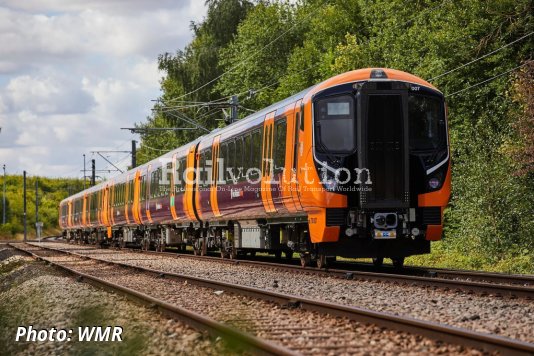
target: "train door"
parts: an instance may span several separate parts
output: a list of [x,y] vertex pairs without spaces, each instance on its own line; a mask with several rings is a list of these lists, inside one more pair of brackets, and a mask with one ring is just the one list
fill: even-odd
[[140,190],[141,182],[141,171],[137,169],[133,182],[134,187],[133,204],[133,217],[135,221],[138,225],[142,223],[141,216],[141,188]]
[[123,184],[125,185],[124,190],[124,214],[126,222],[126,224],[130,224],[130,219],[129,208],[131,205],[129,204],[130,194],[130,186],[132,183],[130,182],[131,176],[129,173],[126,178],[126,182]]
[[102,190],[103,189],[99,189],[97,192],[95,206],[98,225],[99,226],[103,225],[102,224],[101,213]]
[[86,227],[85,226],[87,221],[86,219],[87,203],[87,196],[86,192],[83,196],[82,214],[82,222],[81,220],[82,226]]
[[199,220],[197,212],[197,208],[195,202],[197,192],[196,191],[196,159],[198,144],[195,144],[190,147],[187,155],[185,173],[185,181],[184,183],[185,191],[183,195],[183,203],[185,214],[188,219],[192,221]]
[[291,183],[291,196],[297,210],[302,211],[302,206],[300,200],[300,189],[298,175],[298,171],[299,157],[303,157],[304,137],[304,122],[303,113],[302,100],[298,100],[295,106],[293,132],[293,143],[292,147],[291,170],[290,185]]
[[178,170],[176,159],[177,161],[177,153],[175,153],[172,157],[172,166],[171,179],[169,183],[169,189],[170,195],[169,193],[170,198],[169,203],[171,213],[173,220],[177,220],[178,218],[176,211],[175,202],[176,190],[176,186],[175,181],[176,183],[178,179],[183,179],[182,177],[178,177],[177,168]]
[[111,181],[110,186],[109,210],[108,219],[110,225],[115,225],[114,217],[116,200],[116,189],[115,185],[113,181]]
[[[210,201],[212,210],[215,217],[220,217],[221,215],[220,211],[219,211],[217,195],[218,195],[217,187],[219,174],[218,172],[220,167],[218,161],[219,157],[220,143],[219,145],[220,139],[220,134],[214,138],[212,148],[212,167],[211,178],[210,197]],[[223,169],[225,166],[226,162],[223,162]]]
[[68,203],[68,212],[67,225],[68,227],[72,227],[73,223],[73,213],[72,204],[72,200],[69,200]]
[[143,182],[145,189],[144,196],[145,200],[144,202],[144,206],[146,217],[149,223],[152,223],[152,219],[150,209],[150,196],[151,198],[153,192],[151,192],[152,186],[151,181],[152,183],[152,165],[148,165],[145,177]]
[[109,187],[110,186],[106,185],[103,191],[102,208],[102,221],[103,225],[108,226],[109,224],[108,208],[109,206]]
[[274,120],[275,112],[267,114],[264,121],[264,131],[263,140],[262,159],[261,170],[262,174],[261,181],[261,192],[262,200],[266,213],[272,213],[276,212],[272,196],[272,187],[271,183],[273,178],[273,147],[274,125]]

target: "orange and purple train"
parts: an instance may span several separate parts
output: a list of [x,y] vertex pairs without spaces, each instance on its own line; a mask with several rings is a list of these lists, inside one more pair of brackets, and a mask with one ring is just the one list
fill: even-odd
[[408,73],[384,68],[367,68],[338,75],[220,129],[216,130],[145,164],[65,199],[60,204],[60,225],[68,239],[121,246],[133,245],[160,250],[170,245],[185,249],[189,244],[198,255],[215,250],[220,251],[222,257],[235,257],[240,254],[266,252],[290,257],[297,252],[304,266],[315,260],[322,267],[333,257],[371,257],[378,266],[386,258],[391,258],[395,266],[402,266],[405,256],[430,253],[430,242],[441,239],[443,227],[443,212],[449,200],[451,188],[451,170],[446,107],[443,94],[428,82]]

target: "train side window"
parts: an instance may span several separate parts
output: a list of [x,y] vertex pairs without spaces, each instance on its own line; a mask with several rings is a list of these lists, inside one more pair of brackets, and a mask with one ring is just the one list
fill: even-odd
[[207,187],[208,186],[210,185],[210,174],[212,167],[213,163],[211,162],[212,160],[212,150],[211,148],[204,151],[204,160],[203,181],[203,186]]
[[160,184],[162,176],[162,168],[160,167],[156,170],[155,181],[155,193],[156,197],[161,197],[162,195]]
[[236,140],[236,151],[234,167],[234,174],[235,178],[239,179],[239,171],[243,166],[243,141],[242,137],[237,137]]
[[252,152],[251,143],[251,137],[250,133],[247,133],[244,137],[243,141],[244,143],[244,148],[243,153],[244,151],[243,164],[243,175],[246,176],[246,172],[250,167],[251,156]]
[[149,196],[150,198],[154,198],[156,195],[156,185],[157,175],[157,171],[152,171],[151,174],[149,188]]
[[[169,161],[166,166],[166,178],[165,182],[162,182],[162,187],[164,195],[165,196],[170,196],[171,191],[171,187],[173,186],[172,178],[173,180],[172,167],[172,161]],[[167,183],[166,185],[163,183]]]
[[145,199],[145,193],[146,189],[145,182],[145,176],[141,176],[140,181],[140,201],[144,201]]
[[187,177],[186,178],[187,160],[185,157],[180,160],[180,168],[181,166],[180,175],[180,185],[183,191],[185,186]]
[[294,137],[293,156],[293,170],[297,171],[296,170],[297,159],[299,142],[299,126],[301,121],[301,113],[299,110],[295,115]]
[[[260,130],[255,130],[252,134],[252,145],[251,168],[258,168],[261,172],[262,154],[262,135]],[[250,175],[253,179],[258,177],[257,171],[255,171]]]
[[274,143],[275,141],[274,150],[275,150],[274,155],[274,172],[282,172],[285,166],[286,144],[287,123],[285,118],[276,123],[275,130],[275,136]]
[[179,159],[177,158],[175,165],[176,165],[175,178],[174,182],[172,182],[171,186],[175,188],[174,189],[175,194],[180,192],[182,188],[184,179],[183,176],[183,172],[185,168],[182,166],[183,162],[182,164],[183,159]]
[[199,156],[199,161],[198,165],[199,169],[198,180],[199,178],[199,186],[204,186],[205,178],[204,165],[205,167],[205,152],[201,152]]
[[[219,170],[223,169],[224,171],[225,172],[228,166],[229,159],[228,156],[228,144],[227,142],[223,142],[220,146],[220,153],[219,157],[222,161],[222,163],[224,164],[220,165]],[[226,173],[222,176],[226,178]]]
[[300,129],[302,131],[304,131],[304,118],[303,111],[304,113],[303,106],[302,104],[300,108],[297,109],[299,110],[298,113]]
[[160,197],[161,193],[160,195],[159,185],[161,168],[159,168],[155,170],[154,175],[154,197]]
[[228,164],[226,168],[225,166],[225,174],[227,183],[231,183],[230,180],[232,179],[232,175],[230,174],[229,169],[233,172],[235,168],[235,144],[234,140],[233,140],[229,142],[228,147]]
[[159,195],[160,197],[164,197],[166,194],[165,190],[165,186],[164,181],[167,181],[163,179],[163,167],[159,167],[158,170],[158,179]]
[[270,161],[269,159],[271,156],[270,152],[272,152],[271,147],[271,141],[272,127],[273,126],[269,125],[265,128],[264,133],[264,141],[263,145],[264,147],[264,151],[262,157],[262,171],[264,176],[268,176],[269,175],[270,167]]

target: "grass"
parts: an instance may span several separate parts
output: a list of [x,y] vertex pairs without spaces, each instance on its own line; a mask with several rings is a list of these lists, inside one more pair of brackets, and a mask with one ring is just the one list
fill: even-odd
[[406,259],[406,264],[409,265],[442,268],[459,269],[506,273],[529,274],[534,274],[534,256],[527,254],[510,255],[500,258],[496,258],[493,256],[486,256],[476,251],[465,252],[449,247],[446,241],[433,242],[431,254],[412,256]]

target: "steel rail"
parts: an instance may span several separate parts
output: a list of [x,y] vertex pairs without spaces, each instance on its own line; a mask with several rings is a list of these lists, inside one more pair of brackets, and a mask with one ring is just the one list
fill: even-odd
[[[356,268],[363,266],[370,267],[370,264],[350,263],[336,263],[336,265],[346,265],[352,267],[348,269],[330,268],[321,269],[313,267],[303,267],[299,265],[244,259],[233,260],[210,256],[201,256],[184,253],[146,251],[135,249],[129,249],[127,251],[178,258],[182,257],[192,259],[217,261],[221,263],[239,264],[264,267],[292,272],[309,273],[320,275],[359,280],[374,280],[386,282],[413,284],[450,290],[455,290],[479,293],[485,295],[489,294],[493,295],[519,297],[530,299],[534,299],[534,276],[509,275],[505,274],[442,269],[428,269],[420,267],[409,267],[400,271],[396,271],[391,267],[382,268],[379,272],[357,270]],[[417,271],[425,276],[408,274],[413,271]]]
[[[467,271],[457,274],[463,276],[464,280],[459,280],[451,278],[442,278],[439,274],[446,274],[450,277],[455,275],[456,271],[452,271],[447,274],[446,270],[440,271],[432,277],[408,275],[400,273],[374,272],[364,271],[349,269],[337,269],[329,268],[321,269],[313,267],[303,267],[291,264],[249,260],[232,260],[209,256],[200,256],[187,254],[167,252],[143,251],[131,249],[132,252],[144,253],[179,258],[186,258],[202,260],[218,261],[224,263],[239,264],[264,267],[291,272],[310,273],[319,275],[339,277],[347,279],[364,280],[374,280],[386,282],[413,284],[450,290],[460,290],[470,292],[503,296],[510,296],[530,299],[534,299],[534,287],[515,284],[501,284],[482,282],[464,279],[476,279]],[[506,276],[495,276],[494,279],[500,281],[505,280]],[[476,273],[481,281],[486,274],[481,272]],[[489,274],[490,277],[496,274]],[[529,280],[529,276],[525,276]],[[532,280],[534,284],[534,276]]]
[[[470,281],[489,282],[514,285],[513,284],[526,286],[530,285],[534,285],[534,275],[510,274],[506,273],[463,270],[444,268],[417,266],[406,266],[400,270],[396,270],[393,266],[385,265],[379,268],[380,273],[384,273],[398,275],[414,275],[415,272],[419,274],[415,276],[423,277],[449,279],[459,278]],[[234,263],[237,261],[244,263],[271,266],[280,266],[282,265],[293,266],[297,269],[302,269],[302,267],[288,263],[281,264],[276,262],[262,261],[246,259],[230,260],[224,260],[218,257],[208,256],[200,256],[187,253],[164,252],[148,251],[140,251],[147,253],[161,254],[167,256],[180,256],[199,259],[210,259]],[[328,268],[329,271],[343,271],[348,273],[361,271],[362,268],[373,268],[375,273],[377,268],[370,263],[366,262],[358,262],[338,261],[334,263],[337,268]],[[139,252],[139,249],[130,248],[126,250],[135,252]],[[312,267],[305,267],[306,270],[319,270]],[[61,242],[63,241],[51,240],[45,242]],[[37,242],[34,239],[27,242]]]
[[285,305],[347,318],[358,322],[369,323],[388,328],[420,335],[433,339],[460,345],[492,351],[498,351],[507,355],[534,355],[534,344],[500,336],[482,333],[441,324],[383,312],[379,312],[362,308],[315,300],[303,297],[274,292],[252,287],[244,286],[162,271],[127,264],[127,263],[111,261],[64,250],[52,248],[47,246],[31,245],[37,247],[72,255],[83,259],[99,261],[104,263],[117,265],[156,275],[160,278],[170,278],[213,289],[222,290],[232,293],[249,296],[258,299],[265,300]]
[[[212,319],[191,311],[163,301],[138,291],[102,279],[88,274],[82,273],[30,251],[10,243],[11,247],[30,255],[35,259],[44,261],[55,267],[67,272],[72,275],[76,276],[81,281],[85,281],[99,288],[119,293],[135,301],[149,306],[168,316],[181,321],[194,328],[201,331],[206,331],[213,337],[219,336],[226,340],[237,341],[240,348],[261,355],[284,355],[293,356],[298,354],[284,347],[259,338],[231,327],[227,326]],[[49,249],[51,250],[68,254],[66,251],[55,249]],[[79,255],[86,260],[88,257]]]

